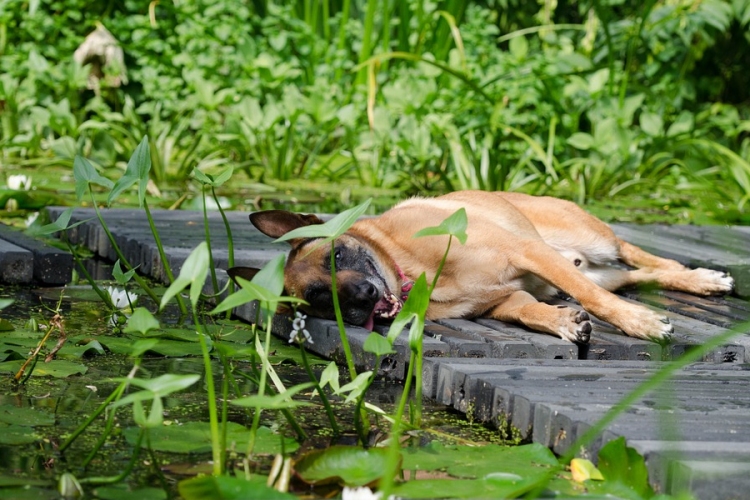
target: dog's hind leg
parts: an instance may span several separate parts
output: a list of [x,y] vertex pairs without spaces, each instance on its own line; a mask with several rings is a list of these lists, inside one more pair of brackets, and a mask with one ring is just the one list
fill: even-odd
[[516,291],[489,312],[488,316],[503,321],[520,323],[532,329],[551,334],[572,342],[588,343],[592,329],[589,315],[585,312],[564,306],[555,306],[539,302],[530,294],[524,291]]
[[727,273],[703,268],[690,269],[675,261],[655,256],[627,242],[620,240],[620,257],[623,262],[638,269],[623,274],[620,286],[635,285],[653,283],[665,289],[682,291],[699,295],[709,295],[729,293],[733,289],[734,281]]

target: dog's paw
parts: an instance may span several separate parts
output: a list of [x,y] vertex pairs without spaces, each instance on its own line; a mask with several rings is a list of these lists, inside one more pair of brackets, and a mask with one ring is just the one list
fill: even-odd
[[674,328],[669,319],[664,315],[642,306],[634,305],[633,310],[629,311],[627,320],[617,325],[623,332],[632,337],[660,342],[669,342],[673,336]]
[[734,279],[728,273],[702,268],[698,268],[690,271],[690,280],[692,287],[694,287],[693,293],[700,295],[717,295],[730,293],[734,287]]
[[588,343],[590,339],[590,335],[593,329],[591,324],[590,317],[586,311],[578,310],[565,307],[564,309],[567,315],[563,323],[558,330],[560,337],[571,342],[584,343]]

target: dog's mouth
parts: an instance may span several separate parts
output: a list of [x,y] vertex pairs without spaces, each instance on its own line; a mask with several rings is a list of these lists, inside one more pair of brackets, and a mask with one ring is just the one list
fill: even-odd
[[376,302],[371,313],[365,322],[363,327],[371,331],[373,330],[375,319],[392,320],[401,310],[403,306],[403,300],[389,290],[385,280],[373,262],[368,258],[365,265],[370,275],[378,278],[383,286],[383,290],[381,298]]

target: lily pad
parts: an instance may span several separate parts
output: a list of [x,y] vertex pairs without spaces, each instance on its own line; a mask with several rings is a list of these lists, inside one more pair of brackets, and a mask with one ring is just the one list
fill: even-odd
[[104,486],[96,488],[94,492],[97,498],[103,500],[163,500],[167,498],[166,492],[162,488],[147,487],[134,489],[130,489],[124,484],[119,486]]
[[[5,445],[20,445],[33,443],[41,438],[31,427],[26,427],[19,425],[0,425],[0,444]],[[0,486],[3,485],[1,476],[0,478]]]
[[445,446],[437,442],[432,442],[427,446],[420,448],[409,448],[403,452],[404,463],[403,468],[407,470],[430,470],[443,469],[453,476],[463,478],[471,478],[484,477],[497,473],[517,474],[522,477],[528,477],[530,472],[535,469],[540,473],[546,473],[550,467],[558,467],[559,463],[552,452],[548,448],[537,443],[523,446],[505,447],[497,445],[490,445],[478,447],[462,446]]
[[506,477],[488,477],[480,479],[435,479],[410,481],[396,487],[392,493],[399,498],[516,498],[533,488],[536,478],[523,478],[513,475]]
[[237,477],[221,476],[215,477],[207,476],[181,481],[178,486],[180,496],[186,500],[276,500],[295,499],[294,495],[281,492],[266,486],[267,477],[255,475],[250,481]]
[[381,448],[364,449],[359,447],[341,446],[333,446],[323,450],[314,450],[303,455],[294,465],[295,472],[304,481],[311,484],[325,484],[337,482],[349,486],[362,486],[370,484],[378,480],[386,468],[388,450]]
[[[86,373],[87,367],[81,364],[65,360],[54,360],[47,362],[40,360],[36,365],[33,372],[33,376],[49,376],[57,378],[64,378],[73,375],[81,375]],[[0,373],[16,373],[21,367],[24,361],[20,360],[0,362]]]
[[53,425],[55,421],[54,415],[37,410],[33,408],[23,407],[19,407],[7,405],[0,405],[0,422],[25,426],[46,426]]
[[[176,453],[207,453],[211,451],[211,434],[208,422],[190,422],[182,425],[172,425],[153,428],[149,430],[151,446],[153,450]],[[260,427],[257,432],[254,452],[260,454],[273,454],[282,452],[282,438],[284,442],[283,451],[292,453],[299,445],[291,439],[286,438],[274,433],[267,427]],[[246,451],[250,436],[250,431],[242,425],[230,421],[227,425],[227,442],[230,447],[233,443],[237,452],[242,453]],[[140,430],[137,426],[123,430],[123,434],[131,445],[136,444]],[[146,447],[145,439],[141,446]]]

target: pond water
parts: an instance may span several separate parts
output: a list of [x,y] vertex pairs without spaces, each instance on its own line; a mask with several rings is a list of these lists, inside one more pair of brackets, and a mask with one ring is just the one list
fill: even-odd
[[[8,331],[0,332],[0,366],[4,379],[0,400],[0,495],[4,498],[57,498],[56,486],[61,474],[68,471],[80,480],[113,477],[125,470],[133,455],[137,432],[131,405],[117,409],[110,432],[102,447],[85,468],[81,466],[106,432],[106,413],[94,420],[64,452],[59,451],[64,442],[112,393],[133,368],[134,360],[126,353],[136,338],[111,322],[111,314],[87,286],[62,289],[0,288],[0,298],[10,298],[16,301],[0,313]],[[147,353],[136,376],[148,380],[167,374],[201,374],[199,382],[163,398],[164,427],[185,428],[189,422],[208,422],[204,367],[191,324],[179,324],[177,312],[170,310],[158,316],[162,325],[159,331],[159,347]],[[196,435],[160,437],[152,434],[154,452],[142,451],[131,474],[115,485],[83,485],[87,493],[102,498],[128,498],[132,489],[140,499],[175,495],[177,481],[202,472],[210,473],[210,446],[195,443]],[[334,413],[344,433],[333,439],[331,426],[318,399],[308,389],[297,398],[312,405],[294,409],[294,416],[308,437],[300,442],[286,419],[279,411],[264,411],[260,422],[262,431],[251,463],[257,473],[268,473],[275,452],[314,449],[338,443],[356,444],[353,406],[333,396]],[[415,444],[436,439],[455,443],[504,442],[503,433],[469,421],[451,409],[426,400],[424,431],[412,433]],[[32,376],[20,385],[13,378],[26,357],[44,335],[44,330],[34,331],[28,320],[47,326],[58,311],[67,338],[52,363],[45,363],[44,356],[55,348],[61,336],[54,334],[46,343]],[[310,381],[300,362],[299,349],[275,339],[270,359],[286,387]],[[240,354],[228,357],[234,384],[229,389],[228,399],[257,392],[258,366]],[[240,466],[246,443],[242,434],[251,424],[252,412],[239,406],[226,406],[227,420],[238,426],[230,429],[229,448],[238,450],[230,455],[229,467]],[[377,381],[368,389],[366,401],[391,413],[404,388],[398,383]],[[252,337],[249,326],[235,322],[210,320],[222,340],[241,338],[235,349],[247,348]],[[374,444],[389,431],[389,423],[373,418],[370,436]],[[311,356],[314,372],[319,376],[327,361]],[[99,279],[108,277],[108,265],[89,268]],[[212,364],[216,380],[220,380],[224,368],[216,359]],[[297,493],[311,493],[308,486],[292,483],[292,489],[303,488]],[[174,449],[169,447],[181,439],[186,440]],[[324,495],[336,489],[313,492]]]

